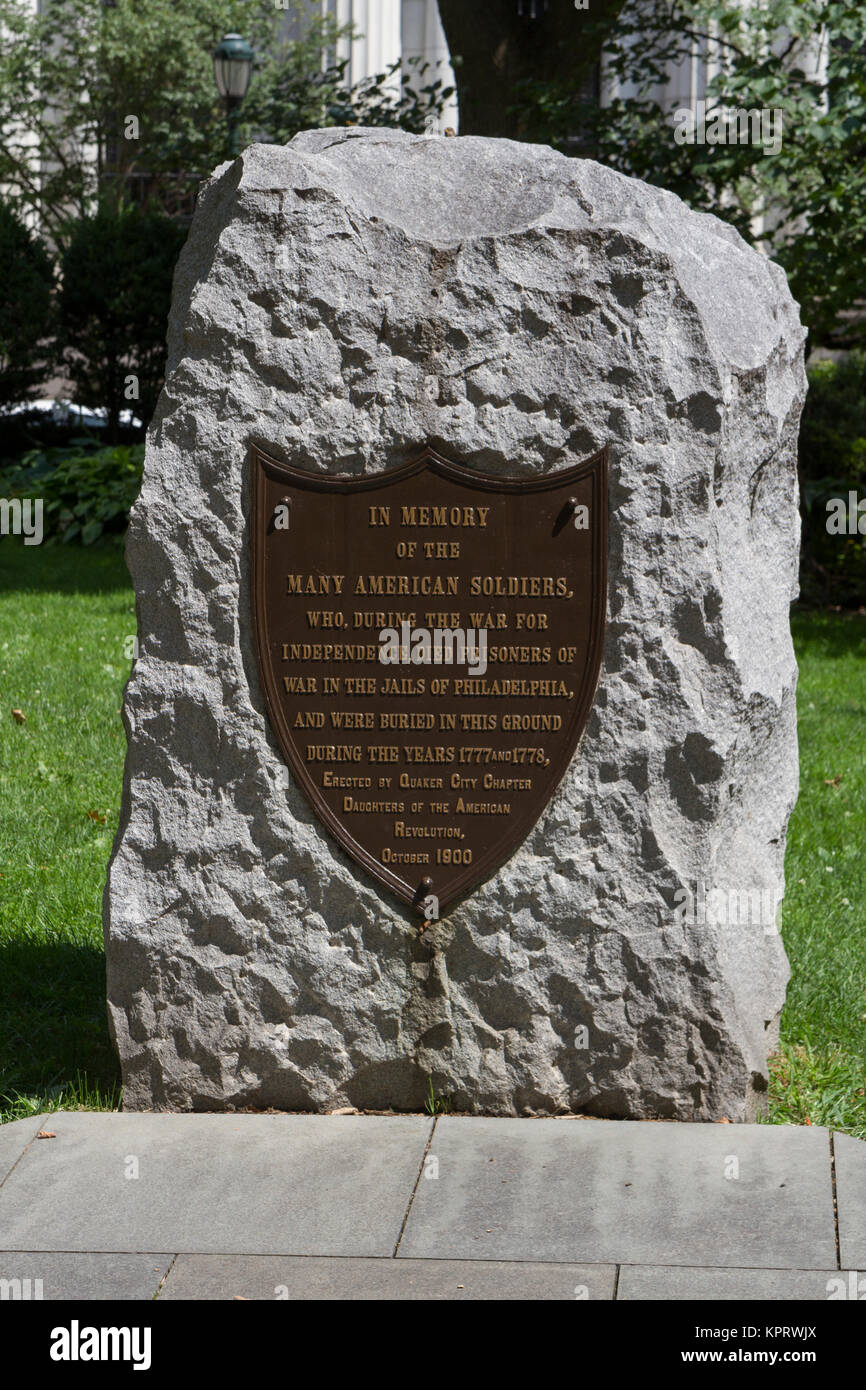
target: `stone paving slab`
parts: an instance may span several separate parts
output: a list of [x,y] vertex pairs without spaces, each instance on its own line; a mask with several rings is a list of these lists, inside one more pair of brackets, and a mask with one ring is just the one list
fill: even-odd
[[841,1265],[844,1270],[866,1270],[866,1143],[843,1133],[833,1133]]
[[10,1122],[0,1126],[0,1186],[4,1182],[15,1165],[20,1159],[27,1147],[36,1137],[46,1118],[43,1114],[39,1116]]
[[[162,1296],[173,1298],[274,1298],[274,1287],[285,1284],[292,1299],[481,1298],[573,1299],[582,1284],[590,1298],[611,1299],[616,1264],[619,1299],[853,1298],[866,1262],[866,1145],[845,1135],[834,1136],[842,1266],[836,1260],[828,1132],[817,1128],[474,1118],[405,1116],[217,1115],[58,1113],[0,1127],[0,1263],[5,1279],[43,1279],[44,1297],[151,1297],[170,1257],[147,1251],[182,1251]],[[854,1289],[826,1286],[835,1273],[854,1282]],[[36,1140],[42,1126],[55,1132],[55,1139]]]
[[[438,1179],[421,1179],[399,1251],[400,1257],[777,1268],[832,1268],[837,1265],[828,1136],[826,1129],[754,1125],[724,1125],[445,1117],[438,1120],[429,1155],[438,1162]],[[726,1178],[737,1160],[739,1176]]]
[[781,1301],[829,1301],[831,1290],[838,1296],[840,1291],[839,1280],[846,1284],[846,1277],[835,1268],[826,1270],[699,1268],[684,1266],[657,1266],[644,1265],[621,1267],[617,1292],[617,1301],[737,1301],[758,1300]]
[[171,1263],[172,1254],[139,1253],[41,1252],[4,1252],[0,1253],[0,1288],[6,1289],[5,1297],[50,1300],[136,1300],[153,1298]]
[[[0,1249],[121,1251],[159,1249],[200,1252],[391,1256],[394,1252],[433,1122],[424,1116],[356,1116],[185,1114],[59,1113],[50,1117],[57,1139],[32,1144],[0,1190]],[[136,1159],[138,1177],[126,1177]]]
[[572,1301],[576,1299],[613,1300],[616,1267],[597,1265],[551,1264],[397,1259],[260,1257],[181,1254],[173,1265],[159,1300],[213,1300],[238,1298],[267,1300],[398,1301],[521,1300]]

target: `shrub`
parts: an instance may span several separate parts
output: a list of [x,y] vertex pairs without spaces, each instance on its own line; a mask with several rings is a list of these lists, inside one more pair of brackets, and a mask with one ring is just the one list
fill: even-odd
[[45,543],[78,541],[87,546],[107,535],[122,540],[128,521],[130,509],[138,493],[143,469],[144,445],[115,446],[87,452],[79,448],[34,451],[24,456],[17,467],[7,470],[0,478],[0,487],[6,497],[42,499]]
[[60,335],[67,372],[76,385],[79,400],[91,407],[104,407],[108,413],[109,439],[117,441],[120,411],[131,408],[146,424],[152,414],[162,383],[165,361],[165,341],[174,266],[187,233],[161,212],[124,207],[118,211],[106,206],[75,224],[62,259],[62,286],[59,305]]
[[866,499],[866,353],[854,352],[840,361],[822,360],[809,367],[809,389],[800,432],[799,457],[803,526],[803,546],[801,568],[801,590],[806,601],[849,607],[866,605],[866,535],[834,535],[827,532],[828,502],[833,497],[847,500],[850,491]]
[[0,410],[28,399],[36,388],[50,377],[53,363],[50,342],[53,326],[52,292],[54,272],[51,260],[42,242],[32,234],[9,207],[0,203],[0,381]]

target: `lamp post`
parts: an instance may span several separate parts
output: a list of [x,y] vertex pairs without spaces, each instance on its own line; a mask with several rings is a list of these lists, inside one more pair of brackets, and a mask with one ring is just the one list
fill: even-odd
[[239,111],[250,84],[254,57],[254,51],[239,33],[228,33],[213,52],[214,75],[218,91],[225,103],[228,127],[230,157],[235,158],[239,152]]

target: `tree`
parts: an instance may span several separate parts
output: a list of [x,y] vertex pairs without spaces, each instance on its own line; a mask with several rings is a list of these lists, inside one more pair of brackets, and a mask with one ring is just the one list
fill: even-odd
[[39,15],[28,0],[0,0],[0,184],[19,207],[34,211],[56,245],[65,244],[73,220],[90,214],[97,201],[119,207],[131,195],[173,210],[191,201],[199,182],[227,157],[225,116],[214,82],[211,54],[222,35],[233,29],[243,33],[256,51],[256,68],[241,120],[249,138],[283,142],[305,127],[363,122],[421,129],[448,97],[435,77],[420,70],[411,82],[402,82],[394,69],[351,87],[346,80],[346,63],[324,59],[351,30],[324,16],[314,0],[292,0],[288,10],[269,0],[113,0],[51,0]]
[[62,278],[59,305],[59,329],[65,365],[83,403],[107,408],[110,440],[117,441],[120,411],[127,408],[147,420],[153,412],[164,374],[166,325],[171,297],[173,269],[186,232],[158,210],[104,205],[94,214],[76,222],[61,262]]
[[[745,6],[738,0],[628,0],[606,50],[606,72],[621,93],[602,106],[587,100],[574,81],[558,77],[521,83],[517,96],[520,120],[567,153],[586,153],[621,171],[673,190],[692,206],[724,218],[783,265],[811,332],[812,345],[866,343],[866,317],[850,310],[866,300],[866,7],[861,0],[762,0],[761,5]],[[713,58],[719,67],[707,87],[703,142],[690,140],[686,122],[673,111],[663,89],[671,71],[697,54]],[[746,126],[742,112],[753,112],[763,125],[749,118],[747,140],[732,137]],[[822,46],[826,63],[815,63]]]
[[269,51],[266,68],[257,78],[244,107],[247,123],[267,140],[284,144],[303,129],[353,125],[396,127],[420,133],[439,115],[453,92],[429,65],[414,60],[408,73],[401,72],[401,63],[392,64],[385,72],[369,76],[353,86],[348,81],[348,60],[336,57],[337,43],[355,33],[351,26],[340,26],[317,8],[297,7],[301,21],[294,34],[275,40]]
[[485,0],[477,5],[464,0],[439,0],[440,17],[454,62],[462,135],[502,136],[530,140],[544,137],[544,126],[535,124],[533,106],[514,100],[522,82],[548,82],[580,93],[592,75],[605,41],[614,30],[625,0],[593,0],[581,9],[571,0]]
[[54,272],[51,260],[43,244],[5,204],[0,203],[0,348],[0,409],[26,400],[48,377],[52,367],[50,340],[53,326],[52,295]]
[[166,183],[180,178],[193,183],[224,157],[224,126],[213,78],[211,51],[226,30],[243,23],[264,48],[281,15],[268,0],[120,0],[107,7],[102,0],[52,0],[37,14],[26,0],[0,0],[0,130],[0,179],[19,206],[34,210],[56,244],[66,241],[69,222],[92,211],[98,196],[119,205],[127,195],[129,177],[140,170],[151,176],[150,195],[158,199]]

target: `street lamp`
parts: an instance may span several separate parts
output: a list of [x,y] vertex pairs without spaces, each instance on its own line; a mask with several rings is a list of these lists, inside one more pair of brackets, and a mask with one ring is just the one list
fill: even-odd
[[239,151],[239,109],[247,93],[251,79],[254,56],[253,50],[240,34],[228,33],[213,52],[214,75],[218,91],[225,103],[228,123],[230,156],[235,159]]

